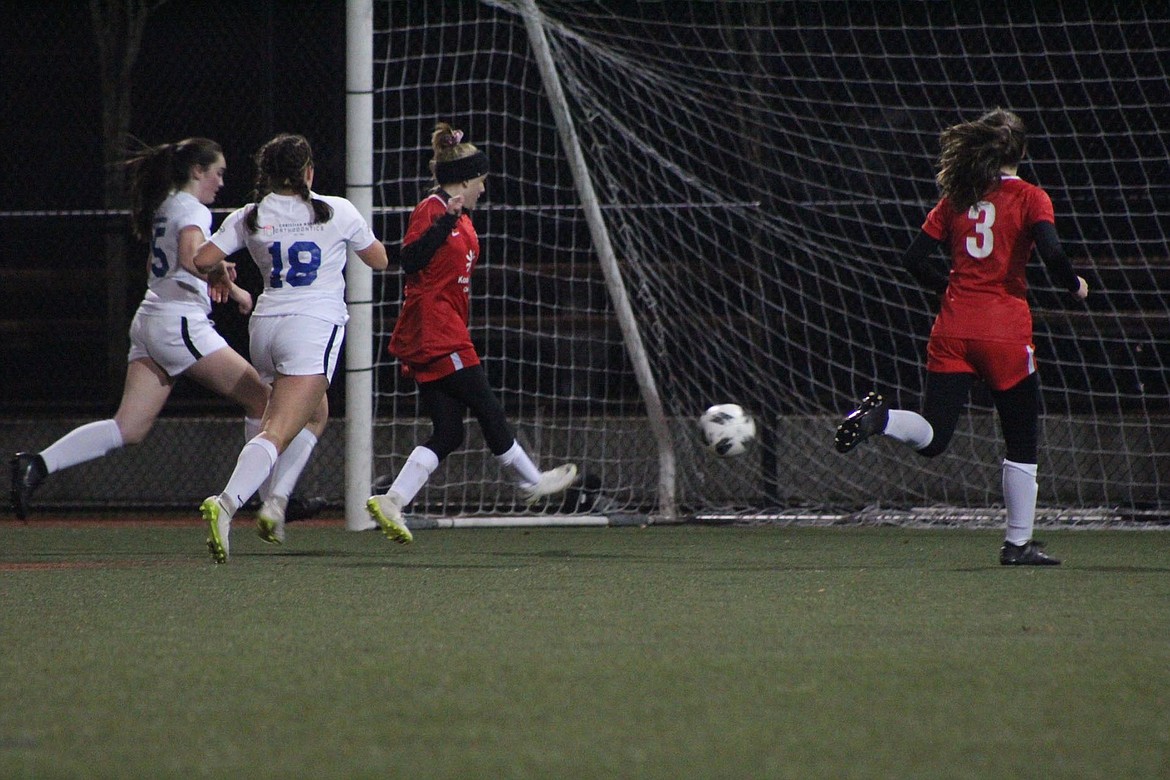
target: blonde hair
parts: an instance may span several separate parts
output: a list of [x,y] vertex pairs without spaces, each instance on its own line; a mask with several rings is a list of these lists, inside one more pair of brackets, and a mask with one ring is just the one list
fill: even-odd
[[431,136],[433,156],[429,163],[429,168],[438,185],[442,185],[475,178],[488,172],[488,163],[486,155],[472,143],[463,141],[464,134],[462,130],[454,129],[447,122],[437,122]]

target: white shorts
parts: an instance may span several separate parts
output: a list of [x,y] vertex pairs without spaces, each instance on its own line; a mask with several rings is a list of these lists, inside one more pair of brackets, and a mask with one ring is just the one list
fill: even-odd
[[284,315],[252,317],[249,324],[251,360],[263,381],[270,384],[277,375],[306,375],[323,374],[331,381],[341,350],[345,327],[312,317],[292,314]]
[[216,331],[212,322],[206,315],[191,313],[185,315],[173,314],[159,315],[136,312],[129,333],[131,345],[128,355],[128,363],[143,358],[150,358],[172,377],[182,374],[201,358],[229,346],[225,339]]

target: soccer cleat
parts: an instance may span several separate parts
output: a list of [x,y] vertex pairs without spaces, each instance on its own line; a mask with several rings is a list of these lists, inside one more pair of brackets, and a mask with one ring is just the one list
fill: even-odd
[[387,494],[371,496],[366,503],[367,511],[377,524],[386,537],[401,544],[410,544],[413,540],[413,535],[404,522],[400,505],[396,497]]
[[232,517],[223,507],[216,496],[210,496],[201,503],[200,510],[202,517],[208,524],[208,534],[207,543],[208,549],[214,561],[219,564],[226,563],[229,556],[229,534]]
[[1000,565],[1014,565],[1047,566],[1060,565],[1061,561],[1047,555],[1043,550],[1043,543],[1035,540],[1031,540],[1021,545],[1016,545],[1005,541],[1000,551]]
[[542,472],[539,481],[534,485],[524,488],[520,488],[527,504],[531,505],[542,497],[562,492],[570,486],[577,478],[578,470],[576,464],[565,464],[550,470]]
[[888,407],[880,394],[870,391],[860,403],[857,409],[850,413],[838,426],[834,440],[837,451],[845,454],[873,435],[882,433],[887,425],[889,414]]
[[17,519],[23,520],[27,517],[30,499],[33,493],[48,475],[47,468],[42,457],[38,453],[18,452],[12,458],[10,462],[11,472],[11,505]]
[[326,498],[317,496],[305,497],[294,495],[289,498],[284,514],[285,522],[287,523],[310,519],[319,514],[327,505]]
[[285,539],[286,512],[281,509],[280,502],[271,498],[262,505],[257,515],[257,535],[263,541],[269,544],[282,545]]

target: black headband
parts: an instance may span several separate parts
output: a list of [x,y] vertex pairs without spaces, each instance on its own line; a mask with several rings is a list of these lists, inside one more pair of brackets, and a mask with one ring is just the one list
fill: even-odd
[[435,176],[438,184],[443,185],[470,180],[487,174],[489,170],[487,156],[483,151],[477,150],[474,154],[454,160],[437,162],[435,166]]

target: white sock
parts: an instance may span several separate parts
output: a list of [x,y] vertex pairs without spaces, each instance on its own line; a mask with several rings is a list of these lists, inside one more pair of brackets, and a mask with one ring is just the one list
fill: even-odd
[[218,498],[230,514],[234,515],[238,510],[256,491],[273,470],[279,455],[274,444],[261,436],[257,436],[245,444],[239,455],[236,466],[223,492]]
[[884,435],[909,445],[916,450],[922,449],[929,445],[933,439],[933,428],[927,420],[916,412],[895,409],[889,411],[889,416]]
[[427,482],[430,476],[439,465],[439,459],[435,452],[423,446],[416,446],[399,472],[387,493],[395,493],[401,498],[401,506],[407,506]]
[[277,510],[282,518],[285,515],[288,504],[288,498],[274,495],[263,500],[264,505]]
[[99,458],[124,445],[123,438],[115,420],[108,419],[85,424],[75,429],[58,440],[40,453],[49,474],[94,459]]
[[[244,422],[245,444],[262,432],[262,419],[245,416]],[[262,501],[267,501],[271,494],[271,475],[257,490]]]
[[272,498],[283,499],[285,506],[319,439],[309,429],[302,429],[280,456],[266,483],[270,488],[266,496],[263,485],[260,490],[262,500]]
[[1023,544],[1032,538],[1038,489],[1036,478],[1037,464],[1019,463],[1004,459],[1002,473],[1004,498],[1007,517],[1007,527],[1005,541],[1017,545]]
[[496,456],[497,460],[502,467],[511,473],[513,483],[522,488],[528,488],[539,483],[541,472],[518,442],[514,441],[508,451]]

